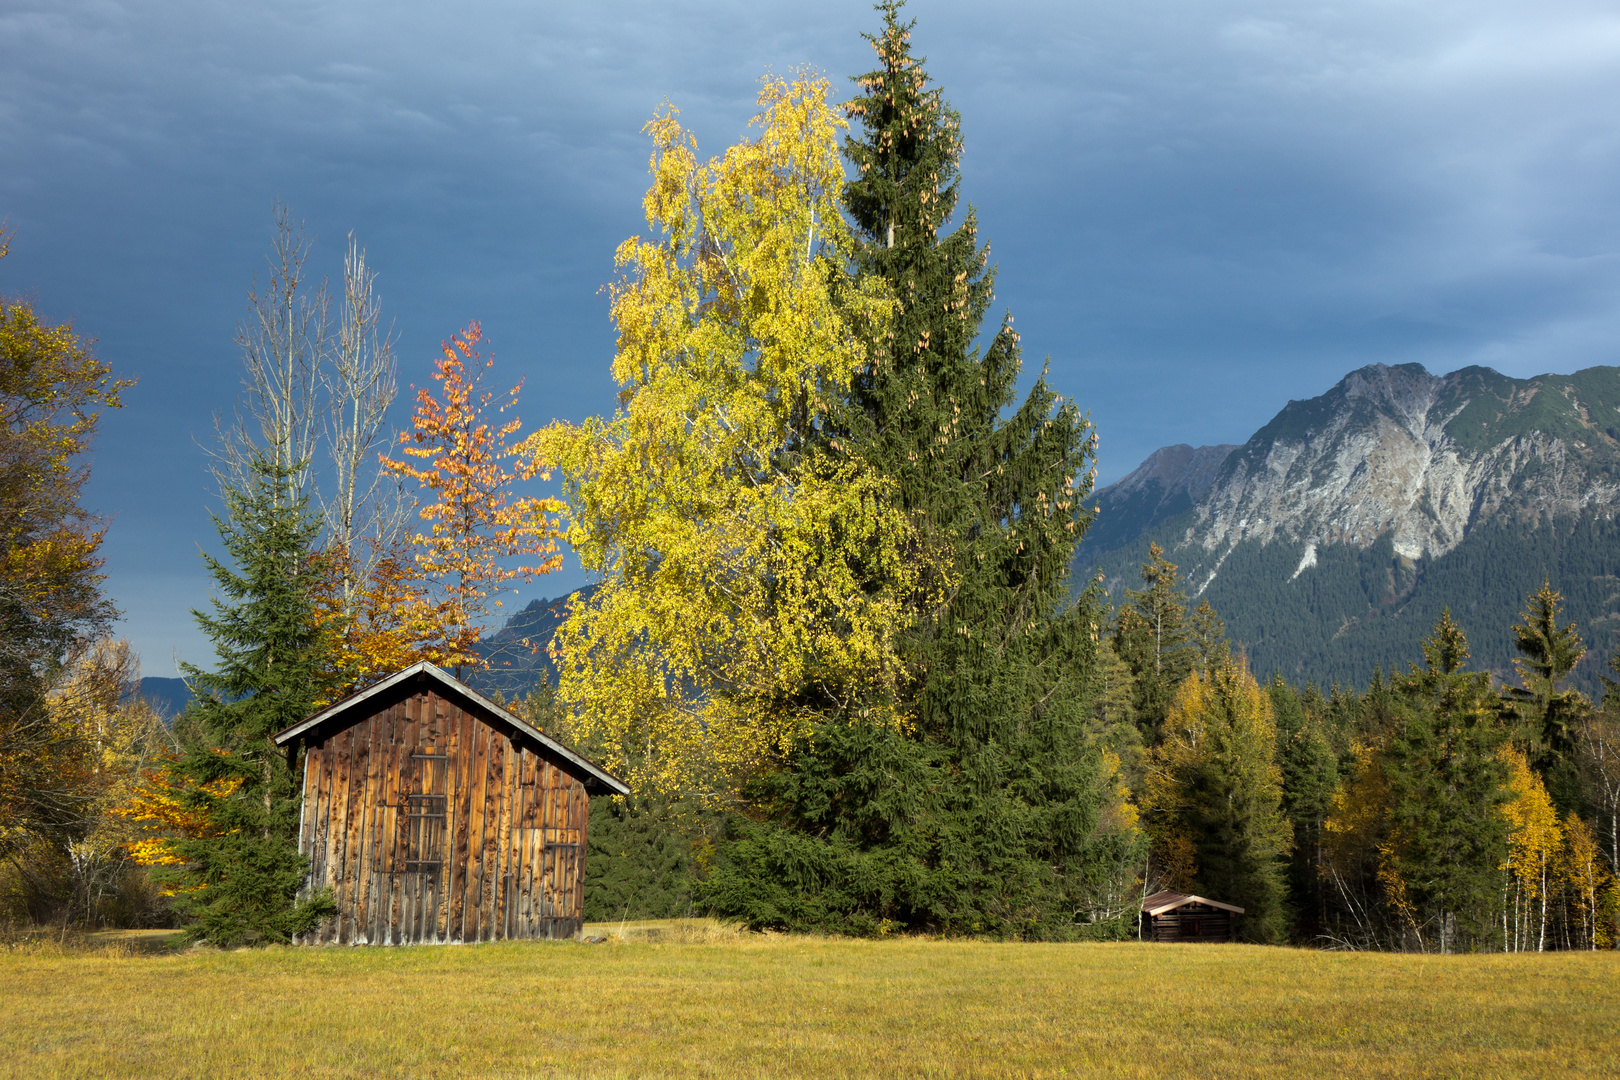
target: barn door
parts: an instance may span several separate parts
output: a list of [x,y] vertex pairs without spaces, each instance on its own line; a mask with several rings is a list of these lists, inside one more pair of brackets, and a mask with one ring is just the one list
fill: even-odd
[[541,917],[547,919],[572,919],[580,914],[574,909],[577,905],[580,845],[576,843],[547,842],[543,845],[542,854],[544,879],[548,886],[543,894]]
[[403,941],[418,942],[433,940],[437,929],[437,912],[443,892],[448,813],[447,781],[449,760],[447,754],[428,746],[411,754],[412,784],[402,807],[400,843],[404,925],[400,928]]

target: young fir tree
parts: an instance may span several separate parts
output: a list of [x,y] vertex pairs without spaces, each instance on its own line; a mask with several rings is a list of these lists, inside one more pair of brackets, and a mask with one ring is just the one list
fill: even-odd
[[320,571],[311,553],[317,530],[302,501],[288,498],[288,469],[256,457],[248,491],[225,488],[226,517],[215,520],[232,567],[205,554],[204,560],[219,592],[212,614],[193,612],[215,647],[219,663],[213,672],[181,664],[196,697],[177,722],[185,750],[176,770],[194,808],[207,816],[205,835],[174,842],[173,851],[186,861],[177,871],[181,913],[193,919],[192,935],[221,945],[287,941],[334,910],[327,895],[298,898],[308,861],[297,852],[299,774],[289,756],[271,742],[273,735],[310,715],[322,693],[325,642],[313,616],[312,590]]
[[1196,652],[1198,666],[1206,670],[1227,659],[1230,653],[1230,645],[1226,637],[1224,622],[1220,618],[1206,597],[1188,617],[1187,624],[1189,640]]
[[1286,860],[1292,845],[1292,829],[1283,809],[1283,776],[1276,759],[1277,734],[1269,697],[1251,676],[1241,656],[1216,662],[1207,672],[1193,672],[1176,691],[1165,722],[1163,739],[1150,756],[1143,800],[1144,817],[1154,835],[1161,864],[1175,864],[1178,848],[1191,857],[1178,876],[1201,894],[1246,908],[1238,930],[1244,940],[1275,943],[1285,938],[1287,918]]
[[1010,315],[1001,320],[981,354],[976,345],[995,280],[970,207],[950,232],[959,197],[960,121],[910,50],[910,29],[893,0],[880,6],[885,25],[872,41],[880,66],[857,79],[862,92],[848,107],[860,126],[845,146],[856,173],[844,202],[857,234],[856,268],[886,281],[902,308],[830,426],[837,451],[859,454],[888,477],[927,544],[948,553],[956,584],[938,604],[919,598],[905,651],[914,677],[902,708],[913,720],[907,733],[858,723],[859,701],[818,730],[788,764],[753,792],[765,824],[740,823],[706,895],[759,923],[861,930],[887,927],[1061,937],[1092,913],[1104,866],[1122,858],[1134,839],[1129,829],[1098,830],[1104,804],[1116,798],[1101,748],[1090,736],[1096,598],[1069,603],[1069,565],[1085,527],[1094,439],[1088,422],[1039,377],[1021,403],[1015,399],[1022,358]]
[[1120,759],[1128,788],[1136,791],[1140,785],[1142,760],[1146,749],[1136,723],[1134,702],[1135,680],[1129,668],[1119,657],[1110,636],[1100,635],[1093,662],[1094,666],[1091,732],[1094,738]]
[[1289,892],[1293,901],[1296,939],[1311,940],[1326,929],[1328,914],[1322,861],[1322,831],[1333,808],[1333,797],[1339,786],[1338,761],[1328,732],[1315,710],[1308,711],[1303,700],[1279,674],[1267,688],[1277,731],[1277,760],[1282,772],[1283,794],[1282,808],[1293,827],[1294,849],[1289,868]]
[[1445,952],[1491,945],[1500,929],[1495,921],[1506,849],[1506,823],[1498,808],[1506,797],[1507,768],[1499,754],[1505,739],[1488,673],[1467,671],[1468,646],[1462,630],[1444,610],[1432,636],[1422,644],[1426,665],[1392,681],[1393,722],[1382,766],[1389,785],[1390,844],[1384,876],[1387,898],[1402,923]]
[[1135,700],[1136,719],[1146,741],[1156,742],[1178,687],[1189,674],[1207,647],[1212,655],[1219,648],[1213,638],[1222,631],[1212,609],[1197,628],[1210,642],[1194,641],[1188,627],[1184,595],[1178,587],[1178,567],[1166,560],[1157,544],[1151,544],[1149,561],[1141,566],[1141,576],[1147,587],[1140,591],[1127,590],[1128,604],[1120,609],[1114,626],[1115,648],[1136,679]]
[[1519,656],[1514,662],[1523,686],[1510,688],[1503,695],[1515,716],[1532,765],[1540,774],[1560,814],[1576,808],[1581,800],[1576,754],[1576,737],[1582,720],[1591,710],[1591,701],[1579,692],[1558,687],[1585,655],[1585,646],[1573,622],[1558,626],[1563,596],[1546,583],[1530,598],[1518,624],[1512,627]]

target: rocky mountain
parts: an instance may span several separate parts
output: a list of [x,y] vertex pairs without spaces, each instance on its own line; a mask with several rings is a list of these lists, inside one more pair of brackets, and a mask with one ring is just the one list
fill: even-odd
[[465,673],[468,683],[484,693],[499,692],[508,699],[524,696],[542,681],[556,682],[554,666],[547,653],[547,646],[567,615],[570,604],[575,595],[588,598],[596,586],[587,586],[558,598],[535,600],[509,618],[503,628],[479,640],[478,651],[489,665],[485,670]]
[[1620,370],[1608,366],[1519,380],[1476,366],[1438,377],[1410,364],[1362,367],[1319,398],[1290,402],[1242,447],[1166,447],[1095,498],[1101,512],[1080,552],[1077,569],[1102,571],[1105,586],[1119,601],[1154,541],[1179,565],[1190,597],[1208,597],[1260,671],[1280,670],[1295,678],[1363,683],[1372,670],[1418,659],[1417,643],[1447,605],[1470,632],[1476,662],[1506,676],[1513,651],[1508,626],[1544,576],[1561,589],[1592,650],[1579,675],[1587,686],[1620,640]]
[[1108,512],[1099,514],[1087,535],[1087,542],[1097,550],[1104,551],[1120,546],[1162,522],[1186,513],[1197,506],[1213,485],[1225,460],[1237,446],[1231,444],[1197,447],[1179,444],[1157,450],[1130,474],[1097,495],[1106,502]]

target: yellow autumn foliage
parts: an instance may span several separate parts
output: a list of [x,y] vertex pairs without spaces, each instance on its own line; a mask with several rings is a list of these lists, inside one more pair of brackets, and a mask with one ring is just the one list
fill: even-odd
[[1390,798],[1389,782],[1380,764],[1377,746],[1356,739],[1351,745],[1351,755],[1354,763],[1350,779],[1342,784],[1333,796],[1330,813],[1323,825],[1323,844],[1328,860],[1343,872],[1369,851],[1377,850],[1385,831]]
[[[212,803],[229,798],[240,786],[240,778],[227,778],[211,782],[194,791],[174,776],[175,757],[168,756],[138,774],[131,782],[125,799],[111,808],[111,814],[134,824],[135,836],[125,844],[133,861],[144,866],[183,865],[186,861],[174,848],[175,841],[220,835],[220,830],[211,822],[208,808]],[[163,895],[174,895],[174,889],[165,889]]]
[[1175,693],[1163,727],[1164,741],[1150,753],[1140,806],[1167,882],[1173,887],[1211,889],[1248,908],[1251,928],[1272,924],[1280,917],[1280,861],[1292,848],[1292,827],[1281,811],[1282,774],[1275,760],[1276,729],[1269,696],[1259,687],[1241,656],[1225,658],[1189,675]]
[[1566,843],[1559,853],[1558,876],[1566,891],[1571,918],[1587,948],[1609,948],[1613,943],[1613,903],[1616,883],[1605,862],[1598,839],[1592,827],[1572,810],[1566,816],[1563,828]]
[[[610,289],[618,339],[612,372],[621,392],[615,416],[552,426],[525,443],[537,463],[561,470],[569,508],[568,542],[602,583],[588,602],[577,603],[553,643],[560,667],[559,693],[580,738],[639,786],[715,792],[770,762],[817,718],[895,698],[903,673],[896,640],[923,580],[950,582],[903,515],[889,503],[889,482],[846,456],[823,422],[829,408],[869,358],[867,348],[891,319],[894,305],[877,282],[857,282],[846,268],[849,239],[836,202],[844,179],[837,141],[845,123],[832,106],[825,78],[764,79],[753,137],[702,165],[695,142],[668,105],[646,126],[654,144],[644,208],[653,236],[628,238],[615,255],[622,276]],[[904,723],[894,706],[866,706],[869,722]]]
[[1508,798],[1500,808],[1509,825],[1507,870],[1527,899],[1538,899],[1547,890],[1553,867],[1563,842],[1563,831],[1556,811],[1541,779],[1531,768],[1523,751],[1510,746],[1502,749],[1501,758],[1509,765]]

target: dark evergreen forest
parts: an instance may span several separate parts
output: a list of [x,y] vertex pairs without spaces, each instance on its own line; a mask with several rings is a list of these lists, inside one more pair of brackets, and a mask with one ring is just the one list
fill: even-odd
[[[1375,669],[1390,673],[1408,665],[1443,610],[1450,610],[1469,635],[1476,666],[1508,680],[1516,654],[1510,629],[1525,598],[1548,580],[1564,594],[1566,614],[1581,626],[1592,648],[1571,676],[1571,684],[1589,695],[1600,694],[1604,659],[1620,647],[1620,523],[1589,515],[1535,525],[1516,520],[1490,522],[1473,529],[1456,549],[1435,560],[1411,560],[1397,555],[1387,534],[1365,550],[1342,544],[1320,547],[1316,565],[1294,576],[1304,545],[1247,541],[1236,546],[1202,596],[1221,612],[1233,640],[1244,648],[1256,673],[1279,673],[1297,684],[1364,686]],[[1155,541],[1186,532],[1192,519],[1189,513],[1092,560],[1083,546],[1078,562],[1101,570],[1117,602]]]

